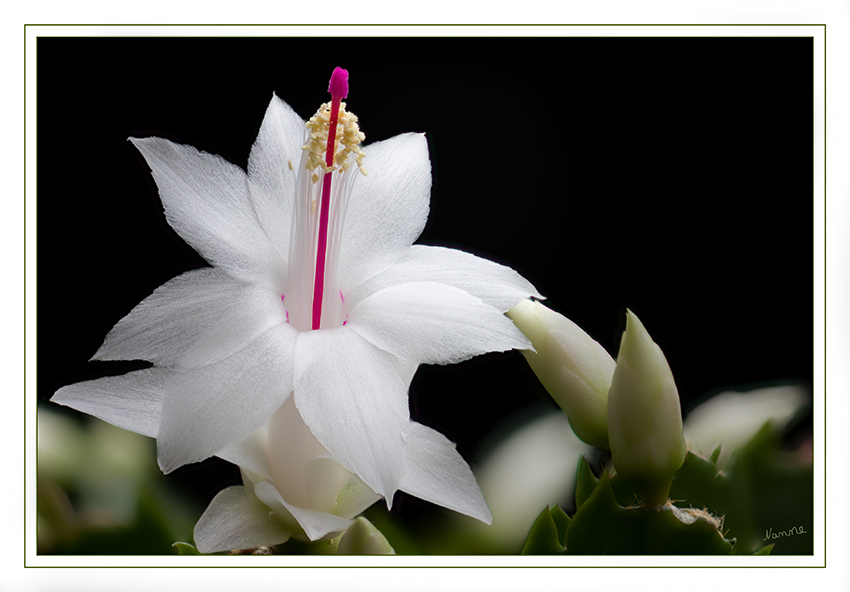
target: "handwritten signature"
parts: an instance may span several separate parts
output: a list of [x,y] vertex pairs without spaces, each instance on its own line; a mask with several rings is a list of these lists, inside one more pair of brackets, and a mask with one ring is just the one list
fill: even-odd
[[787,530],[774,532],[770,528],[765,531],[764,541],[777,539],[792,535],[807,534],[803,526],[793,527]]

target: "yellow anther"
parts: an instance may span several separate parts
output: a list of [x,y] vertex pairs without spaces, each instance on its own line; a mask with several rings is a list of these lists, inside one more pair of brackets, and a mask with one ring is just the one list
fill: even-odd
[[[316,113],[306,124],[310,132],[310,140],[302,148],[308,155],[306,166],[307,170],[314,171],[319,167],[325,174],[336,170],[347,171],[351,165],[349,156],[353,154],[355,163],[362,174],[366,175],[366,170],[361,163],[365,155],[360,148],[360,143],[365,139],[365,135],[359,129],[357,116],[344,110],[346,103],[341,102],[338,118],[337,129],[335,136],[333,165],[327,166],[326,161],[327,145],[330,116],[330,103],[323,104]],[[318,182],[319,176],[317,172],[310,177],[313,183]]]

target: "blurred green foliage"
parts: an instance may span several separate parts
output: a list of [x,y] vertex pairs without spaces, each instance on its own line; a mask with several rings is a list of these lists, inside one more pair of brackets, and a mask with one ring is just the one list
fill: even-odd
[[[736,451],[725,472],[717,468],[718,449],[706,459],[692,452],[676,475],[670,494],[677,510],[651,511],[638,507],[638,500],[628,483],[602,468],[595,475],[592,466],[602,467],[603,457],[591,462],[582,457],[575,471],[575,480],[563,507],[578,508],[569,514],[559,505],[549,504],[527,528],[524,546],[471,518],[423,502],[401,499],[415,505],[415,512],[387,511],[385,504],[376,504],[364,513],[399,554],[553,554],[584,553],[671,554],[675,553],[806,554],[813,553],[813,469],[807,448],[788,449],[784,432],[769,422],[744,446]],[[154,441],[88,417],[84,422],[66,414],[40,408],[37,498],[39,554],[161,554],[198,554],[192,542],[192,529],[205,507],[171,479],[162,475],[157,466]],[[293,540],[272,550],[276,553],[334,553],[327,543],[310,545]]]
[[67,414],[39,407],[38,416],[37,515],[37,546],[39,554],[107,555],[112,554],[140,555],[175,554],[172,544],[175,540],[191,540],[193,527],[203,508],[171,480],[160,472],[157,465],[153,440],[113,426],[91,417],[82,422]]

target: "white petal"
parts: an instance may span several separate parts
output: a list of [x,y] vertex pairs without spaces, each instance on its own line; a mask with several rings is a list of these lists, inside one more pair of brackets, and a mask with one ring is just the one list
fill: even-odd
[[419,423],[411,422],[410,428],[405,437],[406,457],[401,489],[417,497],[470,516],[490,525],[492,516],[470,468],[457,451],[454,444],[441,434]]
[[423,134],[405,134],[365,147],[365,165],[369,174],[356,179],[346,215],[345,225],[340,249],[339,278],[341,288],[346,293],[376,273],[386,268],[404,254],[406,250],[420,235],[426,223],[429,209],[431,179],[427,143]]
[[403,358],[397,358],[401,369],[400,375],[404,384],[409,385],[413,378],[419,367],[419,362]]
[[373,294],[356,305],[350,313],[347,325],[373,344],[395,355],[425,363],[445,364],[458,362],[479,354],[492,351],[504,351],[515,348],[531,350],[531,344],[513,323],[496,309],[458,288],[442,284],[414,282],[390,287]]
[[142,359],[182,369],[192,368],[219,361],[231,355],[273,326],[285,322],[285,310],[278,295],[268,289],[241,283],[213,267],[188,272],[169,281],[138,305],[112,329],[93,359],[110,360]]
[[322,484],[324,490],[317,493],[311,486],[307,471],[307,466],[311,460],[328,454],[327,450],[316,438],[305,423],[295,405],[294,398],[290,396],[272,416],[266,426],[267,438],[266,442],[271,473],[271,479],[278,491],[289,503],[306,508],[332,512],[334,502],[347,470],[333,460],[327,467],[326,478]]
[[[339,515],[335,510],[338,495],[347,481],[353,474],[331,457],[329,453],[324,452],[322,456],[311,459],[302,465],[302,472],[304,476],[304,481],[308,494],[306,503],[297,504],[304,508],[318,510]],[[288,500],[293,504],[297,503],[295,499],[291,499],[287,496]],[[279,482],[275,479],[274,484],[279,488]]]
[[295,380],[295,402],[305,422],[317,438],[341,464],[356,474],[372,489],[386,498],[389,504],[400,480],[403,467],[403,434],[407,429],[409,421],[407,386],[401,375],[406,373],[395,357],[374,347],[346,327],[299,333],[296,349]]
[[131,138],[131,142],[141,151],[151,169],[163,203],[167,220],[183,239],[208,261],[237,278],[278,290],[285,272],[283,261],[260,225],[248,194],[247,177],[241,169],[217,156],[159,138]]
[[502,312],[507,311],[523,299],[531,296],[542,298],[533,285],[511,268],[456,249],[418,245],[414,245],[392,266],[359,286],[345,296],[352,305],[379,290],[395,285],[412,282],[435,282],[449,285],[462,289]]
[[[370,489],[358,476],[343,468],[345,479],[335,491],[331,513],[341,517],[350,519],[357,516],[382,497]],[[328,463],[333,463],[341,467],[336,461],[330,458],[317,458],[310,461],[307,465],[306,470],[311,490],[319,492],[322,486],[326,486],[328,473],[327,468]]]
[[248,549],[260,546],[281,544],[289,539],[292,532],[273,516],[269,508],[248,487],[240,486],[232,486],[218,493],[197,523],[194,529],[194,538],[196,546],[201,553],[211,553],[229,550]]
[[254,491],[258,498],[276,513],[284,515],[288,513],[296,520],[311,541],[319,540],[332,533],[337,533],[347,529],[351,521],[328,513],[300,508],[286,502],[272,484],[268,482],[262,482],[255,486]]
[[271,474],[266,447],[266,428],[264,426],[253,432],[246,438],[237,444],[227,447],[215,455],[242,468],[250,471],[266,479],[271,479]]
[[266,437],[263,449],[267,451],[270,474],[269,479],[288,503],[307,509],[322,511],[351,519],[381,497],[370,489],[355,475],[340,464],[318,440],[303,420],[294,402],[294,397],[290,397],[277,411],[265,427]]
[[184,372],[175,372],[165,386],[166,396],[163,402],[162,424],[158,436],[159,464],[166,473],[184,464],[203,460],[243,440],[252,432],[264,424],[288,397],[292,390],[293,356],[296,332],[286,323],[269,330],[237,353],[217,363]]
[[292,201],[295,189],[295,172],[288,166],[297,167],[300,161],[306,127],[304,121],[284,102],[274,95],[265,114],[258,136],[249,156],[248,169],[251,198],[261,224],[283,258],[287,260],[291,228],[291,217]]
[[59,389],[50,401],[97,417],[114,425],[150,437],[156,437],[159,430],[164,384],[171,372],[161,368],[150,368],[116,376],[112,376],[73,384]]

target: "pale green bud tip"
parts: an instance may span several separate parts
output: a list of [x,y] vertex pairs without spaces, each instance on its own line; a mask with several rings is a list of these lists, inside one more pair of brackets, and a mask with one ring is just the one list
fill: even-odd
[[546,389],[567,415],[574,432],[582,441],[602,449],[608,450],[607,413],[607,397],[615,365],[613,358],[595,341],[572,321],[536,301],[524,300],[510,310],[507,314],[532,343],[536,352],[522,351],[530,366]]
[[541,324],[539,317],[539,308],[545,308],[540,303],[528,299],[524,299],[518,304],[509,310],[506,314],[514,323],[528,338],[538,352],[543,343],[545,332]]
[[651,338],[643,325],[635,314],[627,310],[627,323],[608,397],[608,416],[609,438],[614,466],[624,478],[634,481],[647,505],[665,504],[674,473],[685,463],[686,447],[682,432],[682,418],[678,392],[668,363],[661,349]]
[[351,525],[345,532],[339,542],[337,553],[343,555],[372,555],[395,554],[395,552],[383,534],[367,519],[360,517],[353,521]]

